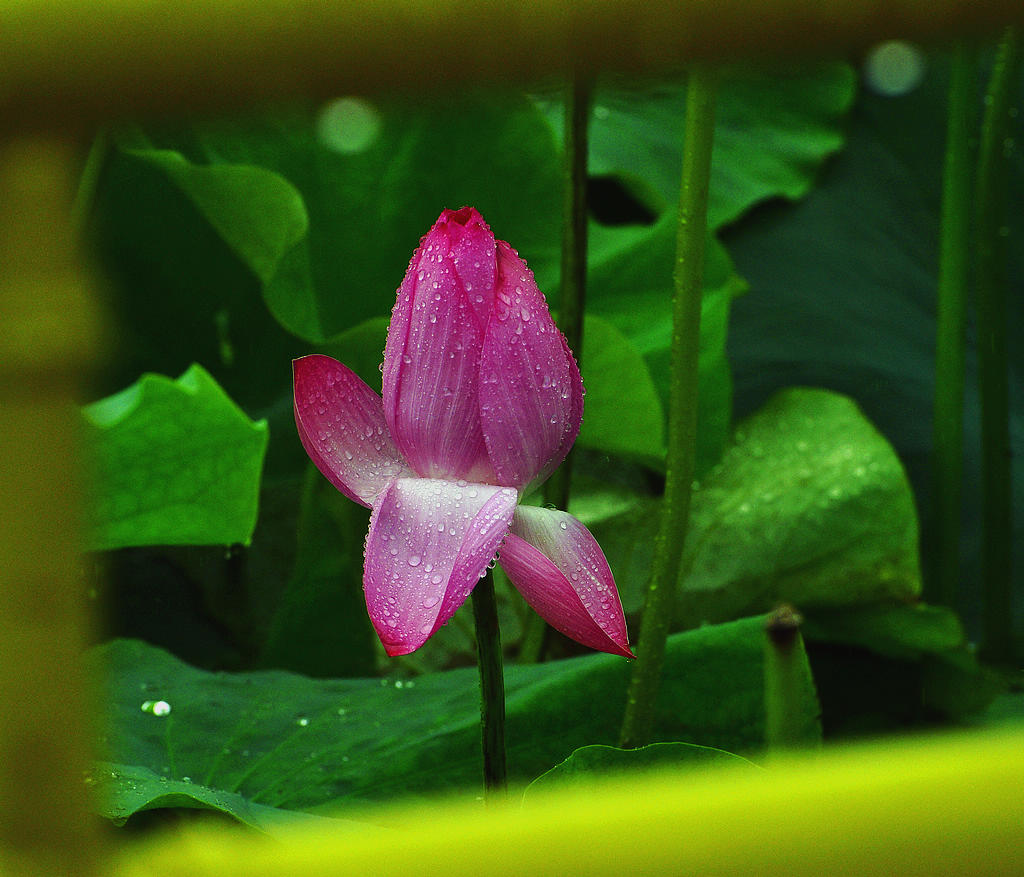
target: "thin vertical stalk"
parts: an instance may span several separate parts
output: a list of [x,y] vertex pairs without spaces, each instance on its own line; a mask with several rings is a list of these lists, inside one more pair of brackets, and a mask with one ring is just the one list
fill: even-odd
[[665,495],[645,607],[620,738],[621,745],[631,747],[645,745],[651,735],[667,637],[672,618],[681,558],[688,524],[695,454],[700,322],[707,227],[708,197],[718,79],[715,71],[698,67],[691,70],[687,95],[674,288],[668,436]]
[[963,43],[954,48],[952,58],[941,212],[937,315],[936,376],[933,423],[933,490],[937,521],[937,544],[932,556],[928,585],[932,602],[956,607],[960,568],[959,557],[962,506],[965,334],[971,240],[971,202],[973,182],[970,141],[977,119],[977,51]]
[[472,605],[476,634],[481,690],[481,722],[485,799],[492,801],[504,798],[507,790],[507,768],[504,733],[505,719],[505,703],[502,654],[495,596],[492,574],[489,570],[472,591]]
[[[592,98],[592,81],[588,75],[575,73],[566,87],[564,119],[563,200],[563,228],[561,258],[561,285],[558,324],[576,358],[577,364],[581,364],[586,286],[588,209],[586,193],[587,185],[588,128]],[[572,450],[544,486],[544,499],[546,504],[567,510],[570,496],[573,455]],[[519,658],[520,663],[533,663],[542,660],[550,629],[539,616],[532,615],[525,631]]]
[[985,109],[978,160],[976,198],[977,262],[977,311],[982,450],[982,572],[985,597],[984,620],[984,652],[991,661],[1008,662],[1012,657],[1012,509],[1008,385],[1006,242],[1005,236],[1008,121],[1012,88],[1017,84],[1020,58],[1018,32],[1008,27],[1000,41],[985,99]]

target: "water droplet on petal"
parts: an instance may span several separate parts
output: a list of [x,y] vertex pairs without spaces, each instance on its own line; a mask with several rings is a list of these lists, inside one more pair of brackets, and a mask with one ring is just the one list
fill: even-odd
[[415,567],[419,565],[422,559],[417,555],[413,555],[408,558],[408,566]]

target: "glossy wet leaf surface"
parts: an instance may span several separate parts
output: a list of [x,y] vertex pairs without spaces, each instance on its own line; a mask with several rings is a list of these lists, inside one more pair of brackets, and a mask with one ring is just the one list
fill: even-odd
[[[452,789],[476,790],[479,782],[478,678],[474,668],[403,679],[316,680],[279,671],[227,674],[197,670],[154,647],[123,639],[95,649],[88,658],[94,672],[105,674],[110,706],[102,752],[117,770],[135,774],[134,801],[160,794],[161,782],[189,780],[204,788],[242,796],[250,804],[324,813],[344,812],[361,802],[382,801]],[[657,737],[749,753],[760,749],[763,735],[762,618],[752,618],[678,635],[670,643],[658,714]],[[532,780],[585,744],[615,742],[629,670],[626,660],[607,655],[592,655],[542,665],[506,667],[510,775],[515,783]],[[816,740],[818,704],[812,699],[805,703],[808,738]],[[130,801],[115,798],[105,812],[122,819]],[[165,701],[171,709],[161,716],[141,708],[148,702]],[[135,767],[153,772],[149,779]]]
[[896,454],[849,399],[821,390],[787,390],[773,398],[764,408],[739,426],[720,463],[701,482],[693,507],[682,568],[677,618],[690,625],[768,608],[783,600],[804,609],[888,600],[910,601],[920,593],[916,513],[908,481]]

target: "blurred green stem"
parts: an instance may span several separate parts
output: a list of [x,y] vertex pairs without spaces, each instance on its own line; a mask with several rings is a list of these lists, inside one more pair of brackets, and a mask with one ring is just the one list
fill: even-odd
[[481,722],[485,797],[490,801],[503,799],[507,792],[507,768],[504,733],[505,719],[505,703],[502,653],[495,595],[492,574],[489,570],[473,589],[471,599],[476,632],[481,691]]
[[[566,87],[564,122],[563,199],[563,229],[561,259],[561,286],[558,324],[579,364],[582,356],[587,256],[587,227],[588,215],[586,194],[587,180],[588,130],[592,93],[592,82],[589,76],[576,73]],[[573,455],[572,450],[544,486],[544,503],[567,510],[570,494]],[[541,618],[533,614],[527,625],[519,658],[520,663],[534,663],[543,659],[549,628]]]
[[633,667],[620,741],[623,747],[639,747],[649,742],[653,727],[655,702],[660,684],[666,642],[674,610],[675,593],[688,522],[695,455],[700,327],[709,186],[718,77],[714,71],[696,66],[690,73],[687,96],[674,289],[668,435],[665,495],[637,649],[638,658]]
[[1012,660],[1012,579],[1011,575],[1012,495],[1008,392],[1006,195],[1007,189],[1010,108],[1013,88],[1019,83],[1020,55],[1018,31],[1007,27],[1000,41],[986,95],[978,162],[975,207],[977,242],[977,311],[982,450],[982,569],[985,598],[983,651],[989,659],[1000,663]]
[[977,110],[977,52],[963,43],[953,49],[949,98],[941,215],[937,316],[936,376],[933,423],[933,490],[938,521],[936,550],[932,553],[929,583],[931,601],[956,607],[959,572],[963,444],[965,334],[968,278],[971,244],[971,200],[973,179],[970,140],[976,126]]

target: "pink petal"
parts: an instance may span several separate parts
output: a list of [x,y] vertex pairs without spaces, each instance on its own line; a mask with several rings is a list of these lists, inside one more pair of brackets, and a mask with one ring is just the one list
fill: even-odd
[[545,479],[564,458],[578,434],[582,416],[583,390],[579,371],[568,345],[552,320],[546,302],[526,264],[507,243],[498,242],[498,293],[481,354],[480,412],[487,449],[499,483],[522,488],[528,483]]
[[483,435],[477,401],[480,355],[486,323],[486,308],[493,297],[494,237],[476,211],[468,207],[459,212],[445,211],[423,240],[400,287],[386,343],[383,372],[384,414],[398,448],[420,476],[488,482],[495,481]]
[[294,412],[300,440],[311,459],[323,475],[350,499],[369,507],[391,479],[409,472],[387,430],[380,397],[352,371],[331,357],[317,354],[293,360]]
[[598,543],[584,525],[566,512],[521,505],[516,512],[512,528],[501,549],[500,562],[503,569],[531,607],[556,629],[580,643],[594,649],[628,657],[635,657],[630,650],[624,614],[611,571]]
[[515,490],[488,485],[434,479],[398,478],[389,485],[374,508],[367,539],[364,581],[368,612],[388,655],[408,654],[421,646],[462,604],[493,559],[511,523],[517,501]]

